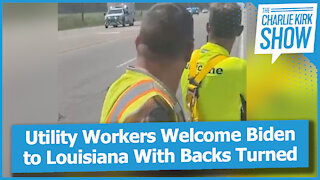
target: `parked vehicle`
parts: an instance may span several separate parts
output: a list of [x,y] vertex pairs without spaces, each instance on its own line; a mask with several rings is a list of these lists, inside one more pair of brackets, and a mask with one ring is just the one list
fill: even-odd
[[208,9],[204,9],[203,8],[202,13],[208,13]]
[[135,18],[135,10],[134,3],[123,3],[117,4],[119,3],[113,3],[109,8],[107,13],[105,13],[105,28],[108,28],[109,26],[118,27],[119,25],[126,26],[126,24],[129,24],[131,26],[135,25],[134,24]]

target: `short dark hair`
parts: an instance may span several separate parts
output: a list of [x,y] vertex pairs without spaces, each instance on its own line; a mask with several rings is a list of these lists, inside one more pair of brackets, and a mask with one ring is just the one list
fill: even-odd
[[140,33],[141,41],[144,44],[148,46],[149,50],[153,53],[158,55],[172,57],[176,57],[182,55],[188,51],[193,43],[193,19],[191,14],[183,7],[177,4],[169,3],[160,3],[162,4],[157,4],[151,7],[151,9],[147,11],[142,21]]
[[243,27],[241,24],[241,19],[242,17],[241,10],[240,6],[236,3],[213,3],[210,5],[210,9],[209,24],[211,28],[211,32],[210,33],[216,37],[225,38],[232,38],[241,34]]

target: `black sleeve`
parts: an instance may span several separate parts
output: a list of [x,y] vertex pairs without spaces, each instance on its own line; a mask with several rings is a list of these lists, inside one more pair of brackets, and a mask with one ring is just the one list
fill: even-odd
[[173,113],[168,112],[167,110],[162,107],[158,107],[154,109],[150,112],[150,113],[148,117],[148,122],[175,122]]
[[158,96],[157,96],[153,98],[156,104],[149,113],[147,119],[148,122],[175,122],[175,114],[171,107],[169,105],[162,97]]

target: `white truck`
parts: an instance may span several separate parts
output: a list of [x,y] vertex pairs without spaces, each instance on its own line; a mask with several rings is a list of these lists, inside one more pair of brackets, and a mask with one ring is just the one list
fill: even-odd
[[109,26],[118,27],[119,25],[126,26],[126,24],[129,24],[129,26],[133,26],[134,25],[135,17],[135,8],[134,3],[108,3],[108,11],[109,12],[105,13],[105,28],[108,28]]

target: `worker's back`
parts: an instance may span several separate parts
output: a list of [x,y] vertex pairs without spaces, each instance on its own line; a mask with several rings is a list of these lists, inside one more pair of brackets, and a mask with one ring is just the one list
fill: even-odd
[[[207,43],[198,50],[194,51],[192,59],[198,53],[198,57],[197,73],[211,60],[218,55],[228,56],[211,70],[201,82],[199,89],[199,95],[197,103],[198,120],[201,121],[241,120],[241,110],[242,102],[240,96],[241,94],[246,100],[246,61],[236,57],[229,57],[229,54],[227,50],[220,46],[212,43]],[[183,73],[181,80],[181,86],[184,103],[184,107],[187,108],[186,99],[188,88],[189,63]]]

